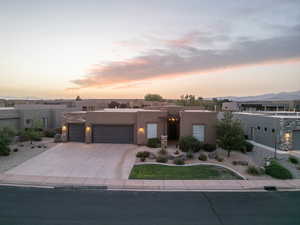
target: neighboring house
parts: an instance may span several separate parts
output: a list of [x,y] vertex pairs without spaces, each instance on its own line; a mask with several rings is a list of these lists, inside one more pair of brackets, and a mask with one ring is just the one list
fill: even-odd
[[16,130],[20,130],[33,127],[37,125],[45,129],[50,128],[48,129],[60,128],[62,125],[62,119],[64,113],[76,110],[75,108],[68,108],[64,105],[47,105],[41,104],[43,105],[35,104],[20,104],[12,108],[6,107],[0,108],[0,127],[8,127],[12,128]]
[[192,135],[205,143],[216,144],[216,132],[217,112],[198,110],[186,110],[182,107],[161,107],[161,109],[107,109],[96,111],[66,113],[64,117],[63,135],[64,141],[70,141],[92,143],[132,143],[141,145],[146,144],[149,138],[159,138],[163,135],[167,135],[169,140],[177,140],[182,136],[187,136]]
[[241,112],[239,113],[234,113],[234,117],[240,120],[242,124],[245,133],[249,139],[267,146],[283,150],[300,150],[300,113],[288,112],[279,112],[249,113],[245,113]]
[[291,101],[285,100],[287,101],[250,101],[230,102],[226,102],[222,104],[222,110],[225,111],[267,111],[265,112],[272,111],[300,111],[300,100],[289,100]]

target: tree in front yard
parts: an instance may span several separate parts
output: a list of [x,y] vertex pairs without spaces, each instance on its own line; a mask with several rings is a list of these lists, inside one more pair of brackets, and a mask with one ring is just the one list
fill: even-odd
[[12,139],[15,135],[15,133],[12,129],[8,128],[2,128],[0,131],[0,155],[2,155],[6,156],[10,154],[10,150],[9,145],[11,143]]
[[219,146],[228,152],[228,157],[230,157],[230,154],[232,150],[239,150],[245,143],[245,139],[243,130],[239,121],[234,119],[233,120],[233,116],[231,112],[226,112],[223,119],[217,123],[217,142]]
[[30,141],[31,145],[33,141],[41,141],[42,138],[40,137],[42,136],[40,132],[35,130],[36,129],[29,128],[31,129],[28,129],[24,131],[24,136]]

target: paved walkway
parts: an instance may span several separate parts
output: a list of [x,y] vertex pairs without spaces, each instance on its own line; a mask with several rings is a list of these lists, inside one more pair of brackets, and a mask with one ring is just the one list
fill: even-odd
[[42,176],[61,177],[67,178],[74,177],[100,178],[119,179],[127,179],[135,161],[135,155],[139,147],[135,145],[125,144],[92,144],[88,145],[80,143],[64,143],[58,145],[39,155],[27,161],[12,169],[8,170],[5,174],[12,175]]
[[5,185],[7,184],[12,185],[46,186],[55,187],[63,187],[68,186],[81,187],[89,187],[91,186],[100,188],[104,187],[113,190],[117,190],[121,189],[128,190],[183,190],[181,191],[194,190],[262,190],[266,186],[275,186],[279,189],[300,189],[300,179],[290,180],[138,180],[116,179],[107,179],[83,177],[66,177],[44,176],[32,176],[0,174],[0,184]]

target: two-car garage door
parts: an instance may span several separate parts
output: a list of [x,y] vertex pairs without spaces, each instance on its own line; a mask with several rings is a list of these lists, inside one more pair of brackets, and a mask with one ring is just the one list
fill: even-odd
[[[92,128],[92,142],[95,143],[119,143],[130,144],[134,142],[133,133],[134,130],[133,125],[93,125]],[[85,142],[85,125],[83,124],[69,124],[69,141],[76,142]]]
[[93,140],[91,140],[95,143],[124,143],[129,144],[133,143],[133,130],[134,130],[132,125],[93,125],[92,132],[92,136]]

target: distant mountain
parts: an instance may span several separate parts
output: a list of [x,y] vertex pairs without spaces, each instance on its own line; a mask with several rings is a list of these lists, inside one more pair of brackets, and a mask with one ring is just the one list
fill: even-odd
[[246,96],[240,97],[232,96],[222,97],[218,97],[218,99],[229,99],[233,101],[276,101],[276,100],[278,101],[283,100],[281,101],[288,100],[300,100],[300,89],[299,91],[291,92],[290,92],[270,93],[261,95],[253,96]]

